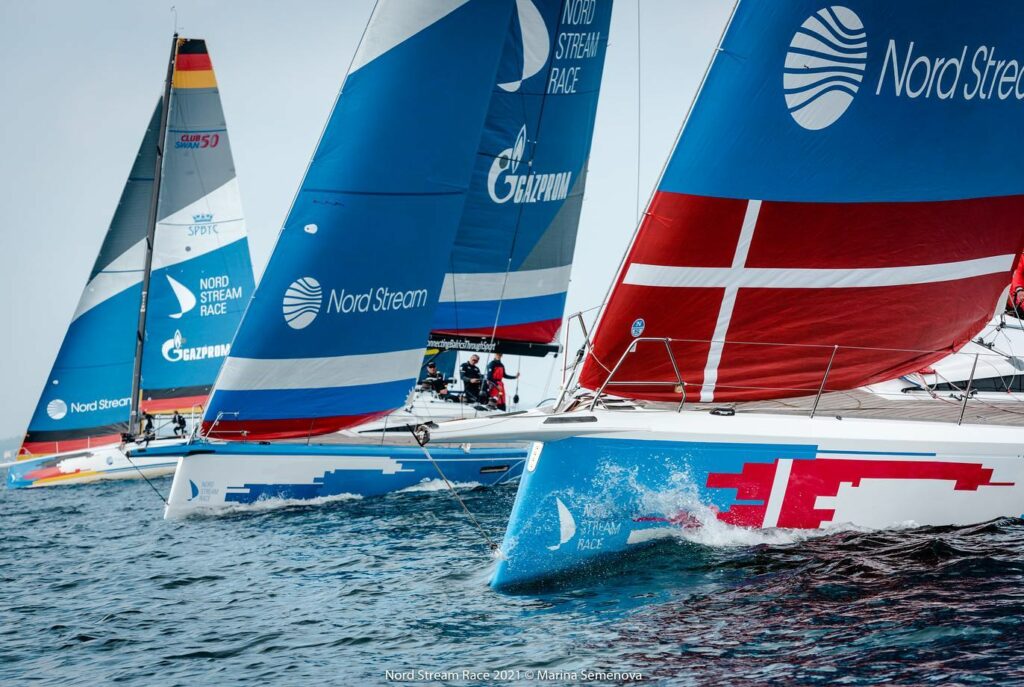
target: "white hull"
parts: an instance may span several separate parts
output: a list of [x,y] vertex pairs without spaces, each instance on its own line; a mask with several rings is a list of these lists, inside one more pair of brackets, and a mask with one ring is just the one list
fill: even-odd
[[[16,462],[8,467],[7,484],[9,488],[35,488],[83,484],[101,481],[152,478],[173,474],[176,464],[176,459],[165,457],[145,457],[129,459],[124,451],[138,447],[133,444],[114,444],[81,450],[65,452]],[[149,446],[172,446],[181,444],[184,440],[174,439],[164,439],[150,442]]]

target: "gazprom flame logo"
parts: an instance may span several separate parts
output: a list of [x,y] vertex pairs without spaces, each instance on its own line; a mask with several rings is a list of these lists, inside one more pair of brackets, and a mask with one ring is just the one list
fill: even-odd
[[47,414],[51,419],[56,421],[62,419],[67,415],[68,407],[64,401],[60,399],[53,399],[47,404],[46,409]]
[[319,313],[322,306],[322,288],[318,281],[311,277],[304,277],[295,281],[286,289],[283,300],[283,314],[286,324],[290,327],[297,330],[303,329],[311,324]]
[[[488,175],[488,193],[494,203],[502,204],[510,201],[517,204],[564,200],[568,195],[572,178],[572,171],[567,171],[552,173],[536,173],[530,169],[530,164],[522,164],[528,138],[526,126],[523,124],[511,148],[504,150],[496,156],[492,162]],[[523,173],[519,173],[521,166]]]
[[805,21],[793,37],[787,53],[783,78],[785,100],[790,113],[798,124],[808,130],[824,129],[838,120],[850,106],[863,80],[867,61],[867,35],[860,19],[851,9],[835,5],[820,10]]

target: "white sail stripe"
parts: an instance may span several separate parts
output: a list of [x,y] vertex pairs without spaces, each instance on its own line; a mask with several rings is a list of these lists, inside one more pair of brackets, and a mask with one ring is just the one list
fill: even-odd
[[651,265],[633,263],[628,270],[623,283],[644,286],[690,288],[785,288],[801,289],[887,287],[955,281],[986,275],[1006,273],[1007,277],[1014,258],[1013,253],[970,260],[947,263],[893,267],[861,268],[743,268],[706,268]]
[[537,297],[562,293],[567,290],[571,273],[571,264],[559,267],[512,272],[482,273],[450,273],[445,276],[440,298],[440,302],[470,302],[503,300]]
[[417,0],[379,0],[370,19],[366,32],[358,48],[349,72],[353,73],[438,21],[468,2],[468,0],[432,0],[428,3]]
[[[866,51],[856,52],[856,53],[840,51],[833,48],[823,41],[803,33],[798,33],[793,39],[790,48],[798,48],[810,51],[826,57],[834,57],[844,59],[866,59],[867,55]],[[854,50],[866,48],[866,43],[849,45],[849,47]]]
[[[785,73],[783,77],[783,86],[786,91],[806,87],[822,81],[834,81],[846,83],[843,79],[852,79],[859,83],[863,81],[863,74],[855,74],[838,71],[831,71],[827,72],[795,73]],[[856,87],[852,84],[848,84],[852,88]]]
[[853,44],[862,44],[866,47],[867,34],[864,30],[859,31],[855,34],[847,34],[839,32],[828,17],[824,19],[819,14],[808,18],[803,24],[801,28],[812,33],[819,35],[821,38],[833,41],[837,44],[847,46]]
[[[237,178],[233,178],[206,195],[162,219],[157,224],[153,255],[153,270],[162,269],[199,257],[246,238],[245,222],[232,222],[226,227],[216,219],[220,215],[235,218],[242,216],[240,193]],[[203,236],[190,236],[180,227],[198,224],[217,225],[218,232]],[[197,222],[193,216],[213,214],[211,222]]]
[[[833,18],[830,13],[824,10],[819,10],[814,18],[823,23],[827,24],[835,35],[850,40],[854,40],[866,37],[863,25],[855,13],[846,8],[839,8],[833,7],[833,10],[837,10],[837,18],[841,21],[848,22],[848,29],[838,25]],[[845,15],[845,19],[841,15]]]
[[[735,304],[738,288],[734,287],[725,289],[705,367],[701,392],[701,402],[712,402],[717,378],[717,373]],[[749,200],[746,208],[731,267],[737,270],[743,269],[746,262],[762,203],[760,200]]]
[[734,287],[725,288],[723,297],[709,349],[704,371],[700,402],[709,402],[713,401],[714,390],[717,382],[717,374],[724,347],[724,341],[727,334],[734,308],[738,289]]
[[810,102],[815,100],[832,89],[840,89],[851,95],[856,93],[859,87],[844,81],[832,80],[821,84],[817,86],[798,93],[786,93],[787,106],[792,110],[797,110],[805,106]]
[[257,359],[229,356],[225,361],[215,387],[219,391],[314,389],[346,387],[386,383],[415,377],[424,355],[424,347],[415,349],[369,354],[314,358],[280,359]]
[[96,306],[132,287],[141,283],[145,258],[146,243],[144,238],[125,251],[90,280],[83,292],[73,317],[72,322]]
[[761,207],[762,201],[758,200],[750,200],[747,205],[732,265],[735,268],[742,268],[746,263],[754,231]]
[[[197,224],[192,215],[214,212],[214,220],[218,210],[233,217],[241,217],[241,205],[237,179],[232,179],[197,201],[174,213],[158,223],[153,256],[153,270],[170,267],[206,254],[246,238],[246,231],[243,220],[212,221],[205,224],[218,225],[233,223],[237,225],[206,237],[187,237],[178,227]],[[144,238],[123,253],[90,281],[83,292],[72,320],[76,320],[91,309],[141,282],[146,246]],[[170,231],[160,232],[165,225]]]

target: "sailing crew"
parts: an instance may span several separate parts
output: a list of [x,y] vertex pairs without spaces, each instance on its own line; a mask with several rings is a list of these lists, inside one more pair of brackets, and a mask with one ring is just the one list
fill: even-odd
[[494,405],[498,410],[504,411],[507,409],[504,383],[504,379],[518,379],[520,375],[514,375],[507,373],[504,365],[501,360],[502,356],[501,352],[495,352],[493,360],[487,365],[487,375],[489,403]]
[[422,387],[426,390],[433,391],[442,397],[447,396],[448,392],[447,387],[449,382],[445,379],[444,374],[438,371],[435,363],[432,361],[427,364],[426,371],[426,375],[421,383]]
[[143,415],[144,421],[143,432],[143,436],[146,442],[155,438],[154,416],[148,412],[144,412]]
[[467,401],[474,403],[480,401],[482,375],[481,371],[477,365],[480,357],[476,354],[472,354],[467,361],[460,366],[460,376],[464,386],[464,395]]
[[174,433],[176,437],[184,437],[186,434],[186,420],[176,409],[172,418],[172,425],[174,428]]

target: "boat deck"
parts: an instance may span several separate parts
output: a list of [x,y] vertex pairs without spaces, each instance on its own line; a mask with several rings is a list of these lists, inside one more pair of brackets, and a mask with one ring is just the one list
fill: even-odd
[[[962,401],[951,398],[904,398],[892,399],[862,390],[825,393],[821,396],[816,411],[816,416],[838,416],[846,418],[896,419],[914,421],[956,423],[960,417]],[[1024,401],[1002,397],[997,401],[988,393],[968,400],[963,417],[963,424],[982,424],[1024,427]],[[795,398],[766,401],[727,403],[688,403],[683,411],[707,412],[716,408],[732,408],[738,413],[750,412],[809,415],[816,399],[813,395]],[[660,406],[671,407],[667,404],[656,404]]]

